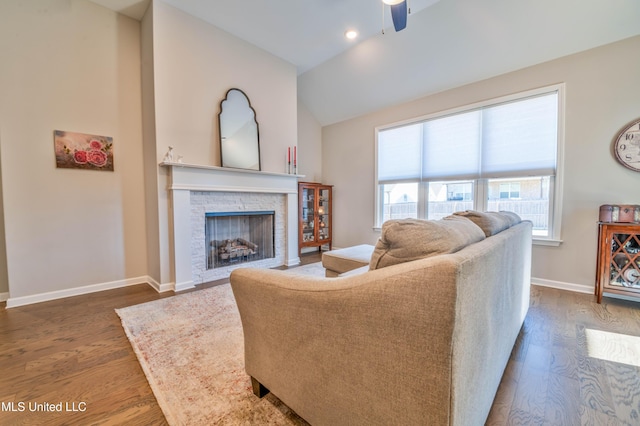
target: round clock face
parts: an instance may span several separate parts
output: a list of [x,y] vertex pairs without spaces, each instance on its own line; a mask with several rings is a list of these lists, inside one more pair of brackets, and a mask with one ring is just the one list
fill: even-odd
[[614,149],[617,160],[626,167],[635,171],[640,171],[640,120],[636,120],[619,132],[614,141]]

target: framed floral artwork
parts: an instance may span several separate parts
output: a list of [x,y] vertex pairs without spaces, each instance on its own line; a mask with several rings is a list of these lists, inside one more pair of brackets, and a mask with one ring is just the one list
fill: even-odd
[[114,171],[113,146],[113,138],[109,137],[57,130],[54,130],[54,145],[56,160],[56,164],[58,168],[66,168],[110,171]]

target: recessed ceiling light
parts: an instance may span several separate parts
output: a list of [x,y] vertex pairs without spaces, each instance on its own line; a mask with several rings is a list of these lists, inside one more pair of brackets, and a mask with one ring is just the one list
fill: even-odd
[[406,0],[382,0],[382,2],[388,5],[395,5],[401,3]]
[[358,36],[358,32],[354,30],[348,30],[345,32],[345,36],[346,38],[351,40],[356,38]]

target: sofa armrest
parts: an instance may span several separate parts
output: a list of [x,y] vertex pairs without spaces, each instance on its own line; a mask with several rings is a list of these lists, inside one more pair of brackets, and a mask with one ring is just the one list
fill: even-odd
[[[242,320],[245,345],[245,365],[247,373],[271,391],[296,412],[312,424],[393,424],[446,424],[450,396],[451,345],[456,302],[455,264],[446,260],[446,256],[397,265],[358,275],[330,279],[297,275],[293,272],[247,268],[236,269],[231,275],[231,284]],[[407,404],[417,408],[413,410],[397,410]]]

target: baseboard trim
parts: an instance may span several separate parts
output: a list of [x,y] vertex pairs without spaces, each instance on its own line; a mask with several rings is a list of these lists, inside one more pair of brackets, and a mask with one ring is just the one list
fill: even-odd
[[[142,276],[126,279],[56,291],[27,296],[11,298],[9,293],[0,293],[0,302],[6,302],[6,307],[10,308],[75,296],[113,289],[144,283],[146,283],[159,293],[170,291],[178,292],[194,288],[193,282],[189,281],[178,284],[170,283],[159,284],[156,280],[149,276]],[[578,284],[544,279],[532,277],[531,281],[532,285],[542,286],[580,293],[593,294],[594,292],[593,288]]]
[[176,283],[176,284],[171,287],[173,287],[172,289],[176,292],[178,292],[195,288],[195,286],[193,280],[189,280],[181,283]]
[[156,280],[149,276],[147,276],[147,283],[155,290],[159,293],[161,293],[169,291],[174,291],[174,284],[172,283],[159,284]]
[[531,280],[532,285],[547,287],[581,293],[590,294],[594,294],[594,288],[578,284],[557,281],[538,278],[532,277]]
[[147,276],[126,279],[108,282],[73,288],[55,291],[20,297],[8,297],[6,307],[11,308],[70,297],[98,292],[108,290],[134,285],[145,283],[149,284],[155,288],[151,281],[156,282],[151,277]]
[[296,257],[288,259],[287,260],[285,263],[285,266],[289,266],[287,267],[299,265],[301,262],[301,261],[300,257]]

